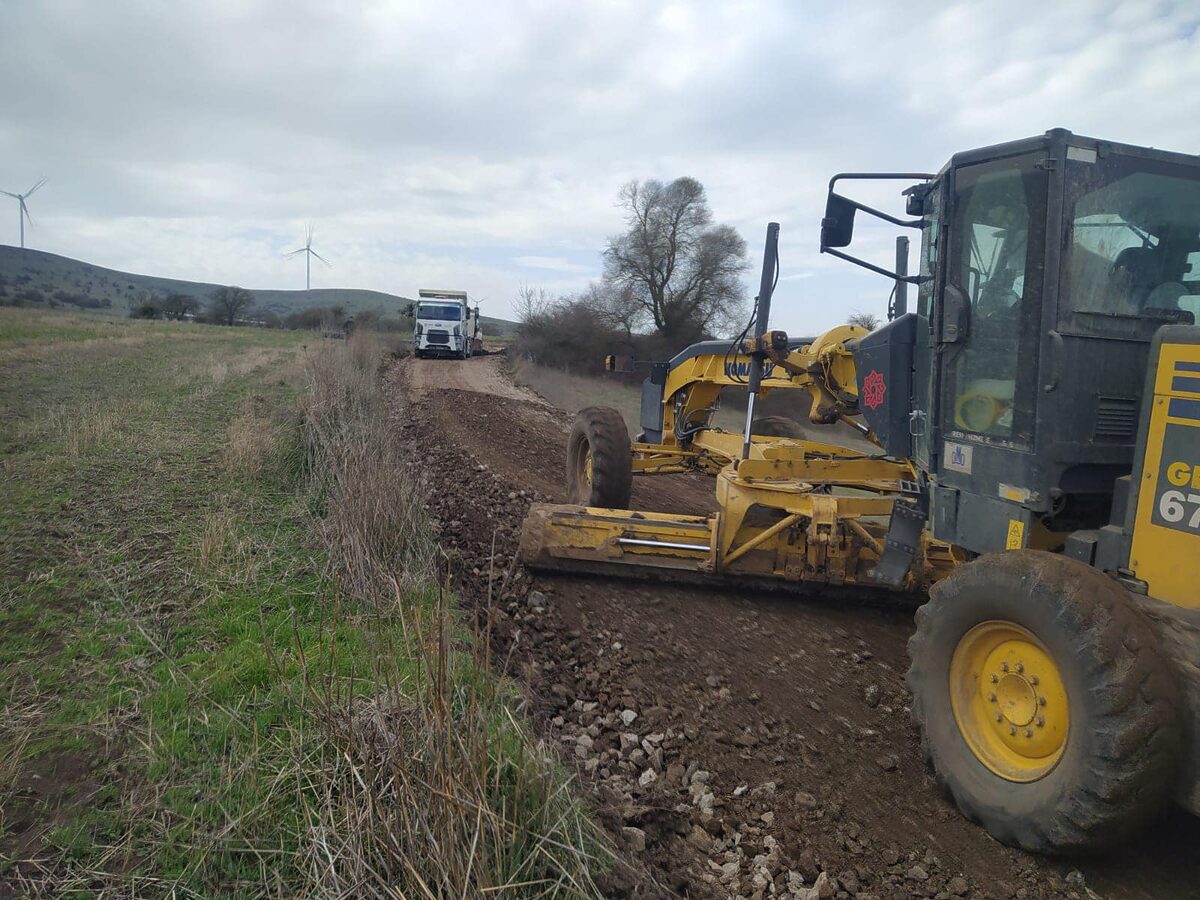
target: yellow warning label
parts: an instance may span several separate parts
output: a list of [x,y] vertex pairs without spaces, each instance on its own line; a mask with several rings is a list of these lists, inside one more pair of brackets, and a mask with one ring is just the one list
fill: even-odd
[[1024,545],[1024,537],[1025,525],[1021,520],[1015,519],[1011,519],[1008,528],[1006,542],[1006,550],[1021,549]]

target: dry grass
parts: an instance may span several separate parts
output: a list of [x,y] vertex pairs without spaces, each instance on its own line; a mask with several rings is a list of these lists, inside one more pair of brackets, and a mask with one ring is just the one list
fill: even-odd
[[10,684],[3,705],[4,715],[0,727],[0,747],[4,748],[0,756],[0,830],[6,826],[4,812],[7,807],[6,801],[18,787],[17,782],[24,769],[28,747],[35,736],[37,727],[44,717],[45,698],[36,697],[31,686]]
[[227,429],[227,442],[223,450],[223,460],[227,471],[234,475],[253,476],[263,471],[280,441],[279,427],[269,418],[251,410],[232,420]]
[[512,363],[512,374],[516,383],[533,391],[552,405],[571,414],[589,406],[600,405],[615,408],[622,414],[631,435],[639,431],[640,405],[640,388],[612,378],[600,378],[578,375],[563,370],[537,364],[518,356]]
[[476,653],[467,656],[454,650],[453,617],[444,596],[430,606],[415,606],[409,593],[396,587],[394,607],[384,614],[403,623],[401,643],[386,648],[370,678],[383,689],[371,699],[357,699],[327,682],[308,685],[311,705],[323,730],[340,752],[322,755],[321,775],[304,793],[309,819],[311,892],[323,896],[391,896],[433,898],[497,896],[592,897],[600,894],[590,874],[608,862],[594,829],[551,757],[534,739],[486,669],[486,636],[476,635]]
[[239,528],[239,522],[231,508],[219,505],[203,518],[196,541],[195,570],[207,576],[207,580],[223,586],[250,583],[256,576],[258,569],[254,541],[242,535]]
[[[377,689],[367,698],[355,694],[352,683],[305,678],[306,700],[327,742],[313,751],[323,760],[322,775],[303,791],[310,821],[310,890],[323,896],[390,896],[436,898],[495,896],[598,896],[592,877],[601,840],[550,756],[532,738],[488,665],[488,635],[461,640],[461,626],[444,592],[435,588],[438,554],[425,513],[425,485],[404,465],[385,422],[377,372],[383,348],[369,336],[358,335],[312,359],[304,428],[311,478],[327,502],[321,531],[338,576],[354,599],[367,605],[386,639],[366,677]],[[312,758],[297,762],[299,771],[313,771]],[[346,613],[341,606],[330,612],[336,618]]]
[[123,421],[122,411],[111,406],[93,401],[86,404],[70,416],[66,423],[66,447],[69,454],[78,456],[97,446],[118,431]]
[[15,429],[16,436],[23,441],[46,439],[61,441],[64,449],[70,456],[77,457],[96,447],[119,431],[128,415],[129,410],[92,400],[86,400],[81,403],[71,404],[53,404],[35,412],[28,418],[20,420]]
[[232,358],[218,352],[201,358],[181,367],[178,375],[179,383],[193,386],[197,401],[210,397],[229,380],[238,379],[278,361],[280,354],[288,351],[270,347],[251,347]]
[[[640,410],[641,394],[640,387],[611,377],[595,377],[579,375],[563,370],[536,364],[519,356],[512,363],[513,377],[517,383],[530,389],[556,407],[573,415],[581,409],[595,405],[613,407],[621,413],[631,437],[640,432]],[[718,410],[714,417],[714,424],[727,430],[740,431],[743,426],[744,404],[741,411],[734,406]]]

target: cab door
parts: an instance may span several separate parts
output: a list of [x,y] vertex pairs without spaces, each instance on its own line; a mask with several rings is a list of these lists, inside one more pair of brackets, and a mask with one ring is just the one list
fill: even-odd
[[960,166],[954,170],[939,319],[935,326],[941,385],[933,386],[940,401],[936,415],[940,446],[934,447],[940,483],[995,497],[1002,481],[1025,482],[1015,470],[1029,466],[1036,424],[1037,383],[1045,257],[1048,176],[1043,154],[1027,154]]

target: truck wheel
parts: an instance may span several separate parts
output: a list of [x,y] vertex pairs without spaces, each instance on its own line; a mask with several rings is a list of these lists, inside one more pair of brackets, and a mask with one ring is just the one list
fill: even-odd
[[1178,694],[1152,629],[1118,583],[1079,561],[1032,549],[988,555],[963,566],[931,589],[931,599],[916,612],[917,631],[909,642],[913,721],[921,730],[923,751],[940,785],[966,815],[1004,843],[1041,853],[1070,853],[1118,843],[1138,829],[1164,805],[1182,752]]
[[618,509],[628,508],[632,487],[631,444],[624,420],[620,413],[613,408],[595,406],[582,409],[577,415],[568,440],[567,451],[567,477],[569,502],[581,505]]
[[774,437],[804,439],[806,436],[802,426],[796,420],[783,416],[770,416],[754,420],[751,427],[752,434],[767,437]]

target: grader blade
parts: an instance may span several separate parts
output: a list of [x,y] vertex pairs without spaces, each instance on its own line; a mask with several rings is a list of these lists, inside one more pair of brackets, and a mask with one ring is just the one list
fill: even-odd
[[523,562],[535,569],[570,572],[612,572],[614,567],[631,569],[631,575],[674,570],[698,574],[711,572],[716,516],[709,517],[621,511],[568,505],[535,505],[530,510],[523,527],[520,543],[520,554]]

